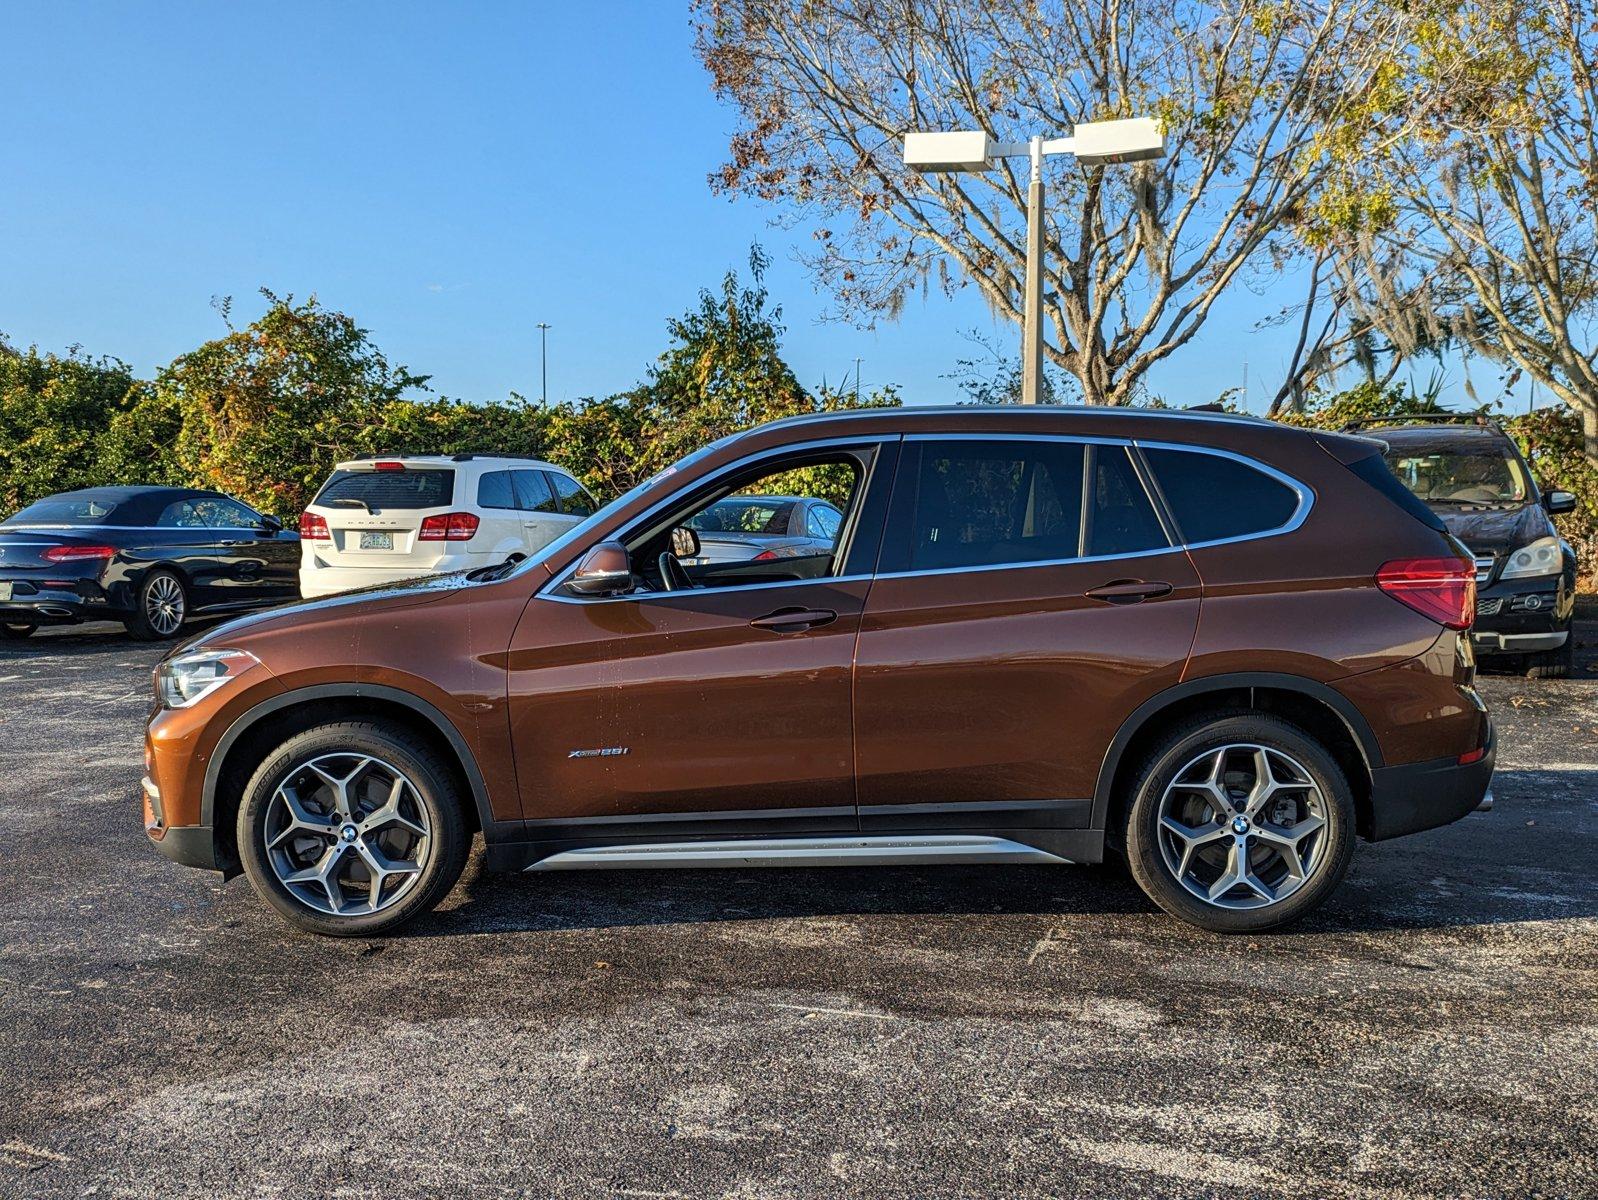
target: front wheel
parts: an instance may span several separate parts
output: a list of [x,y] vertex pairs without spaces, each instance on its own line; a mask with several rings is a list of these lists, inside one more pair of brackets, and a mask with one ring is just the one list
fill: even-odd
[[1548,678],[1553,679],[1568,678],[1575,666],[1575,638],[1573,622],[1567,629],[1565,643],[1553,650],[1528,654],[1525,659],[1525,673],[1528,678]]
[[1343,772],[1322,745],[1302,729],[1276,717],[1256,712],[1202,717],[1179,725],[1144,757],[1135,776],[1127,830],[1128,861],[1134,877],[1148,896],[1166,912],[1214,932],[1260,932],[1294,922],[1319,906],[1340,882],[1352,858],[1355,829],[1353,797]]
[[261,764],[247,784],[238,814],[237,837],[243,867],[257,893],[294,925],[315,933],[336,936],[368,936],[389,931],[431,909],[454,886],[464,866],[469,841],[452,772],[432,748],[406,731],[374,722],[354,721],[317,727],[288,739]]

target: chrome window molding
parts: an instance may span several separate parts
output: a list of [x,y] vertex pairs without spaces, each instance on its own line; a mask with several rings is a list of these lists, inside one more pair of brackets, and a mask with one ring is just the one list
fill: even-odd
[[711,588],[699,588],[673,591],[659,590],[629,593],[613,596],[579,597],[560,594],[556,592],[540,592],[540,598],[560,603],[586,605],[626,602],[642,602],[652,600],[698,596],[713,596],[782,587],[788,588],[826,584],[838,585],[866,581],[880,577],[867,574],[837,576],[830,575],[813,579],[780,580]]
[[[818,439],[762,450],[728,464],[694,481],[687,490],[695,490],[767,460],[815,450],[869,448],[900,440],[899,433]],[[613,597],[576,597],[559,594],[559,590],[574,573],[581,560],[580,552],[571,562],[535,593],[535,597],[567,603],[586,604],[634,601],[683,594],[670,591],[635,592]],[[819,583],[857,582],[871,575],[828,575],[817,579],[739,584],[703,590],[720,593]],[[624,541],[670,507],[683,493],[677,490],[652,505],[606,540]],[[856,504],[841,532],[834,554],[847,559],[847,547],[853,540],[860,505]],[[862,499],[871,480],[869,475],[861,482],[860,493]]]
[[[1180,541],[1179,549],[1192,550],[1237,543],[1284,535],[1295,531],[1303,525],[1314,505],[1315,493],[1308,485],[1249,455],[1219,448],[1135,438],[1131,443],[1139,449],[1152,449],[1202,454],[1229,459],[1253,469],[1282,484],[1294,493],[1298,501],[1295,511],[1283,525],[1247,534],[1199,542]],[[1158,476],[1150,467],[1150,472],[1157,484]]]

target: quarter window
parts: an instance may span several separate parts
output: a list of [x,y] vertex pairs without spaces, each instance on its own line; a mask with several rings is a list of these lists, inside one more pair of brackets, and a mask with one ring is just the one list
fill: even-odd
[[479,481],[478,492],[478,504],[480,508],[503,509],[514,509],[518,507],[512,482],[511,471],[496,471],[484,474]]
[[1081,443],[986,440],[965,442],[939,440],[922,444],[910,566],[913,571],[1071,559],[1079,556],[1085,447]]
[[1295,491],[1278,480],[1238,460],[1209,453],[1169,449],[1144,449],[1143,453],[1153,471],[1186,543],[1193,544],[1261,534],[1284,527],[1298,510],[1300,498]]

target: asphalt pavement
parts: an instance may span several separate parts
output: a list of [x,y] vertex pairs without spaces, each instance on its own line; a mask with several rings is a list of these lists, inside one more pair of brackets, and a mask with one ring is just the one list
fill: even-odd
[[1319,915],[1283,934],[1226,940],[1165,918],[1113,867],[983,867],[486,875],[474,865],[441,912],[391,940],[330,941],[292,932],[248,888],[167,863],[144,844],[136,796],[149,670],[161,652],[102,626],[0,645],[0,1196],[734,1196],[999,1196],[1598,1197],[1598,623],[1580,628],[1579,680],[1484,679],[1501,735],[1495,807],[1444,829],[1357,850],[1350,877]]

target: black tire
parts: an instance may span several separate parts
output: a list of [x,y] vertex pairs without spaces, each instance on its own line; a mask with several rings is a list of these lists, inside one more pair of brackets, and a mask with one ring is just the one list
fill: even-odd
[[37,626],[30,624],[0,624],[0,639],[7,640],[22,640],[31,636],[36,631]]
[[[462,799],[449,766],[430,745],[404,730],[373,721],[348,721],[316,727],[291,737],[268,755],[246,784],[237,818],[237,842],[243,868],[256,892],[293,925],[318,935],[355,937],[388,933],[432,909],[455,885],[466,862],[470,839],[462,813]],[[415,803],[424,811],[429,832],[418,878],[387,908],[367,914],[332,915],[309,906],[281,881],[267,852],[266,825],[276,790],[308,761],[337,755],[368,756],[403,773],[414,790]]]
[[[133,638],[143,641],[157,641],[170,640],[179,637],[188,615],[188,590],[182,578],[175,572],[163,568],[149,572],[140,582],[135,591],[133,613],[122,619],[126,630]],[[175,628],[166,624],[164,603],[158,606],[153,599],[158,594],[175,597]]]
[[[1132,780],[1125,835],[1129,868],[1142,890],[1164,911],[1202,928],[1221,933],[1249,933],[1278,928],[1299,919],[1318,907],[1339,884],[1351,861],[1355,837],[1355,812],[1351,790],[1344,773],[1325,748],[1306,731],[1280,718],[1256,712],[1233,711],[1194,718],[1176,725],[1140,760]],[[1251,908],[1225,908],[1201,899],[1179,881],[1160,846],[1160,803],[1177,775],[1206,752],[1237,744],[1257,746],[1284,755],[1303,770],[1323,796],[1324,821],[1305,881],[1281,899]],[[1220,836],[1224,842],[1234,839],[1230,828]],[[1260,845],[1258,837],[1242,845]]]
[[1575,663],[1575,635],[1573,626],[1566,629],[1567,636],[1563,645],[1552,650],[1525,655],[1525,674],[1527,678],[1542,679],[1565,679],[1572,673]]

